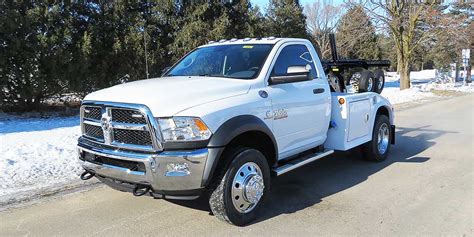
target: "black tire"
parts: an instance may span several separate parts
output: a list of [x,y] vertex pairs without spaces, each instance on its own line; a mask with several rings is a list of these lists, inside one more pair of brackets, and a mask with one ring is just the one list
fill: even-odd
[[[222,175],[218,176],[215,182],[219,182],[217,186],[212,192],[209,199],[209,203],[212,213],[219,219],[225,222],[239,226],[243,226],[249,223],[255,219],[265,201],[270,189],[270,168],[264,155],[258,150],[250,148],[240,148],[228,154],[230,157],[223,157],[226,158],[231,158],[232,160],[228,168],[223,176]],[[240,212],[234,205],[233,202],[232,190],[234,178],[236,178],[237,173],[239,169],[250,162],[257,164],[261,171],[264,186],[263,190],[263,194],[260,199],[249,212],[245,213]]]
[[384,71],[380,69],[379,69],[374,72],[375,82],[375,92],[379,94],[381,93],[384,87],[385,82]]
[[359,93],[364,92],[374,92],[375,86],[375,79],[374,75],[371,71],[367,70],[364,70],[360,72],[359,89]]
[[[363,154],[366,159],[372,161],[377,161],[377,162],[385,160],[387,157],[390,149],[391,143],[391,135],[390,123],[389,118],[385,115],[377,115],[375,122],[372,136],[372,140],[364,144],[362,147]],[[382,126],[385,126],[387,133],[387,140],[383,143],[387,145],[385,149],[378,149],[382,146],[378,139],[380,130]]]

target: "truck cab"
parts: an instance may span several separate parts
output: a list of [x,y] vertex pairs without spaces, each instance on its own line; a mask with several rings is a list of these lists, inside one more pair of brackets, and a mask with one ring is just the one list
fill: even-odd
[[221,220],[237,225],[244,225],[255,219],[268,194],[270,179],[330,154],[335,150],[343,151],[360,146],[369,160],[380,161],[386,159],[390,146],[394,141],[394,123],[393,108],[387,100],[376,93],[370,92],[356,94],[337,92],[330,86],[321,62],[312,44],[306,39],[279,38],[270,37],[259,39],[235,39],[209,43],[199,47],[187,54],[164,73],[162,77],[132,82],[97,91],[86,96],[81,107],[81,123],[82,135],[78,141],[79,161],[86,171],[81,175],[82,179],[96,178],[115,189],[132,192],[135,196],[148,195],[158,198],[191,200],[207,194],[212,212]]

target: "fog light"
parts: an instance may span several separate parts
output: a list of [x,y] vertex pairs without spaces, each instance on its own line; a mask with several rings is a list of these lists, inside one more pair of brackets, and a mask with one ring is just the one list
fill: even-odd
[[167,165],[167,171],[165,174],[165,176],[169,176],[176,177],[186,176],[190,174],[189,167],[187,163],[170,163],[168,164]]

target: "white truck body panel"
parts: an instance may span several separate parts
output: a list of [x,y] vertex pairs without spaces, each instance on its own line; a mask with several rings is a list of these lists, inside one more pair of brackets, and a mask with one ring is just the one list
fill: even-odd
[[[372,139],[372,135],[376,112],[381,106],[385,106],[389,111],[391,124],[393,124],[393,108],[387,100],[381,96],[375,93],[348,94],[344,93],[332,93],[332,99],[331,126],[328,132],[328,137],[324,144],[324,148],[343,151],[353,148],[369,141]],[[344,99],[345,103],[341,105],[339,102],[340,98]]]

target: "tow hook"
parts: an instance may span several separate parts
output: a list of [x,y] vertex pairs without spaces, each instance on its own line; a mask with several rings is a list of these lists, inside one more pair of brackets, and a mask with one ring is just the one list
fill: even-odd
[[136,196],[142,196],[149,192],[150,191],[150,187],[141,185],[136,185],[133,189],[133,195]]
[[95,174],[86,170],[86,171],[83,172],[80,176],[81,180],[86,180],[90,179],[95,176]]

